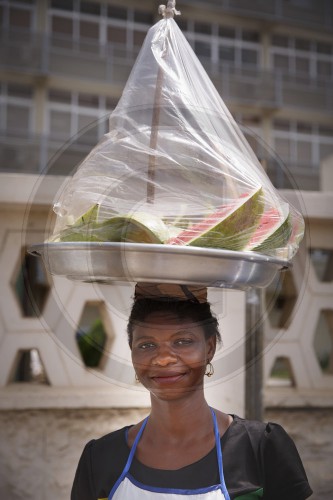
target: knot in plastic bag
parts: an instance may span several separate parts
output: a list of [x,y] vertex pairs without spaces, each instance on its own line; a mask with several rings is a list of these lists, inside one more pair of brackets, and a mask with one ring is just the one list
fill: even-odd
[[175,16],[173,15],[180,15],[181,13],[180,11],[176,10],[175,5],[176,5],[176,1],[174,0],[170,0],[167,2],[167,6],[163,5],[163,4],[159,6],[158,11],[158,13],[164,17],[165,18],[170,18]]

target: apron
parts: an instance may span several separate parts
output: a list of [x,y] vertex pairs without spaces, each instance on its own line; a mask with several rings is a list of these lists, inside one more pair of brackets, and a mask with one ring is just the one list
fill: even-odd
[[153,499],[162,500],[230,500],[230,498],[224,481],[222,455],[221,444],[216,416],[211,408],[214,426],[214,431],[220,480],[220,484],[204,488],[196,489],[183,489],[161,488],[145,485],[134,479],[129,472],[136,449],[145,427],[148,420],[148,416],[144,421],[137,435],[132,447],[126,464],[122,473],[113,487],[108,497],[108,500],[149,500]]

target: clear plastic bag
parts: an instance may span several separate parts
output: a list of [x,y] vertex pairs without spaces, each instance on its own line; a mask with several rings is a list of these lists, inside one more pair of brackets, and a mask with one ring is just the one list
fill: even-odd
[[280,196],[273,186],[241,131],[173,18],[166,17],[153,26],[148,33],[117,106],[110,116],[110,130],[83,161],[53,209],[58,214],[52,241],[114,241],[197,246],[242,251],[256,251],[289,260],[296,252],[304,230],[302,216]]

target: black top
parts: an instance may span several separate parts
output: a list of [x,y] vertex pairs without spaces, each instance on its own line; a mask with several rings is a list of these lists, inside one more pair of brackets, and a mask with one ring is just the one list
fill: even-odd
[[[231,500],[239,499],[248,493],[263,489],[263,500],[304,500],[312,494],[302,463],[294,443],[282,427],[277,424],[246,420],[234,415],[233,421],[221,439],[224,475],[226,484]],[[124,427],[99,439],[90,441],[85,447],[78,465],[71,494],[71,500],[95,500],[107,498],[114,484],[124,469],[130,450],[127,444],[128,427]],[[131,475],[138,481],[147,485],[165,488],[194,489],[220,484],[216,451],[215,447],[206,456],[194,463],[176,470],[163,470],[147,467],[134,458],[130,470]],[[251,497],[244,496],[244,500]]]

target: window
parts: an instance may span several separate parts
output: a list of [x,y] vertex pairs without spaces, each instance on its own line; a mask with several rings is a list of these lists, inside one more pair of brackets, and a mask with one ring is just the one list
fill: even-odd
[[70,103],[71,101],[71,93],[68,91],[59,90],[55,90],[51,89],[49,92],[49,101],[52,101],[60,103]]
[[72,93],[54,89],[49,91],[48,105],[47,109],[48,117],[48,130],[51,137],[56,140],[64,141],[75,137],[77,142],[84,144],[95,145],[100,137],[107,131],[107,115],[110,110],[114,108],[114,100],[108,99],[100,95],[74,92]]
[[143,43],[146,36],[146,31],[142,31],[134,30],[133,33],[133,45],[141,47]]
[[80,37],[84,38],[88,38],[92,39],[99,40],[99,24],[94,22],[86,21],[80,21]]
[[307,162],[312,156],[312,143],[305,140],[301,140],[301,139],[297,141],[297,162],[301,164],[303,163],[303,164]]
[[319,147],[319,151],[320,161],[322,161],[329,157],[329,156],[333,155],[333,140],[326,139],[324,143],[324,141],[322,141]]
[[299,38],[295,39],[295,49],[309,52],[311,49],[311,43],[309,40],[305,39],[297,39]]
[[101,12],[101,5],[95,2],[81,0],[80,5],[80,11],[83,13],[99,16]]
[[291,154],[291,149],[290,140],[287,138],[276,138],[275,141],[275,147],[276,151],[281,158],[284,159],[290,158]]
[[195,22],[194,25],[194,30],[196,33],[200,33],[210,35],[212,31],[212,25],[207,23]]
[[333,45],[329,43],[321,42],[317,42],[316,45],[316,49],[319,54],[331,55],[333,52]]
[[256,43],[260,41],[259,33],[255,31],[249,30],[242,30],[242,40],[250,42],[254,42]]
[[111,18],[116,19],[126,20],[127,18],[127,9],[125,8],[114,6],[108,6],[107,11],[107,16]]
[[285,55],[280,54],[276,54],[275,56],[274,54],[273,63],[274,69],[284,70],[287,72],[289,68],[289,57]]
[[89,143],[93,144],[97,143],[98,139],[98,117],[92,116],[91,114],[87,114],[79,111],[77,115],[77,126],[79,138],[78,136],[78,142]]
[[107,30],[107,38],[108,42],[122,44],[126,44],[127,36],[126,28],[115,27],[113,26],[109,26]]
[[219,26],[219,37],[223,38],[234,39],[236,36],[235,29],[231,27],[227,26]]
[[32,13],[30,11],[17,8],[10,8],[9,13],[9,25],[13,27],[24,28],[30,28],[31,24]]
[[12,104],[8,103],[7,108],[6,127],[9,132],[15,134],[15,132],[24,131],[28,132],[30,127],[30,106],[26,106]]
[[154,20],[152,13],[153,12],[148,11],[134,10],[134,22],[144,24],[149,25],[149,26],[153,24]]
[[288,47],[289,45],[289,39],[287,36],[276,34],[275,33],[272,37],[272,44],[273,46],[282,47]]
[[12,135],[16,135],[16,134],[28,136],[33,128],[33,94],[32,87],[27,85],[13,84],[9,84],[3,83],[1,87],[0,104],[0,125],[1,129],[6,130]]
[[313,127],[311,123],[300,122],[296,122],[296,128],[297,132],[307,134],[311,134],[312,132],[312,127]]
[[11,83],[7,85],[7,92],[8,96],[20,98],[31,99],[33,95],[33,90],[31,86]]
[[235,47],[221,46],[219,48],[219,58],[221,62],[227,62],[231,63],[234,62],[235,58]]
[[31,30],[34,28],[35,20],[35,7],[34,2],[26,2],[18,0],[14,2],[7,0],[8,1],[0,0],[0,26],[6,29],[10,28],[27,30]]
[[297,75],[306,75],[312,78],[322,77],[327,79],[332,78],[333,54],[333,44],[324,42],[317,42],[313,40],[304,39],[275,34],[272,36],[271,57],[271,65],[282,72]]
[[186,19],[181,16],[176,16],[176,20],[177,24],[183,33],[187,31],[188,29],[188,24]]
[[106,2],[100,2],[77,0],[68,3],[60,0],[56,0],[51,2],[48,14],[50,31],[54,36],[53,43],[64,48],[64,44],[68,44],[68,38],[74,43],[71,48],[82,52],[91,51],[98,53],[99,49],[104,56],[106,52],[104,44],[122,44],[127,52],[135,51],[142,46],[148,29],[154,22],[153,10],[143,10],[110,5]]
[[262,134],[261,123],[259,116],[255,115],[250,115],[241,113],[237,113],[234,119],[238,122],[245,137],[255,154],[260,160],[267,156],[263,149],[263,145],[260,138]]
[[316,64],[316,69],[318,77],[324,77],[322,78],[332,79],[333,77],[333,61],[326,61],[318,60]]
[[197,56],[199,57],[210,58],[211,56],[211,44],[206,42],[196,41],[195,40],[194,46],[194,50]]
[[52,137],[58,138],[62,138],[65,140],[71,137],[71,112],[63,110],[64,111],[52,110],[51,108],[49,117],[50,123],[50,133]]
[[302,57],[296,57],[295,60],[295,72],[298,74],[304,73],[305,74],[309,74],[310,72],[310,60],[306,58]]
[[63,10],[72,11],[73,9],[73,0],[51,0],[51,8]]
[[78,42],[82,39],[87,39],[99,41],[100,35],[100,20],[101,4],[90,2],[80,1],[78,0],[74,2],[65,2],[57,1],[51,3],[51,8],[49,11],[50,32],[55,35],[65,35]]
[[74,20],[65,18],[66,17],[53,16],[52,19],[51,29],[52,33],[65,35],[72,36],[73,32],[73,21]]
[[99,99],[97,95],[90,94],[80,93],[78,97],[78,105],[80,106],[94,108],[98,108],[99,106]]
[[242,64],[249,65],[257,65],[258,61],[258,51],[250,49],[242,49],[241,52],[241,60]]
[[295,165],[302,167],[319,169],[320,162],[325,158],[333,153],[333,131],[331,127],[319,127],[315,124],[307,122],[288,121],[276,120],[274,123],[274,148],[278,154],[287,165]]

